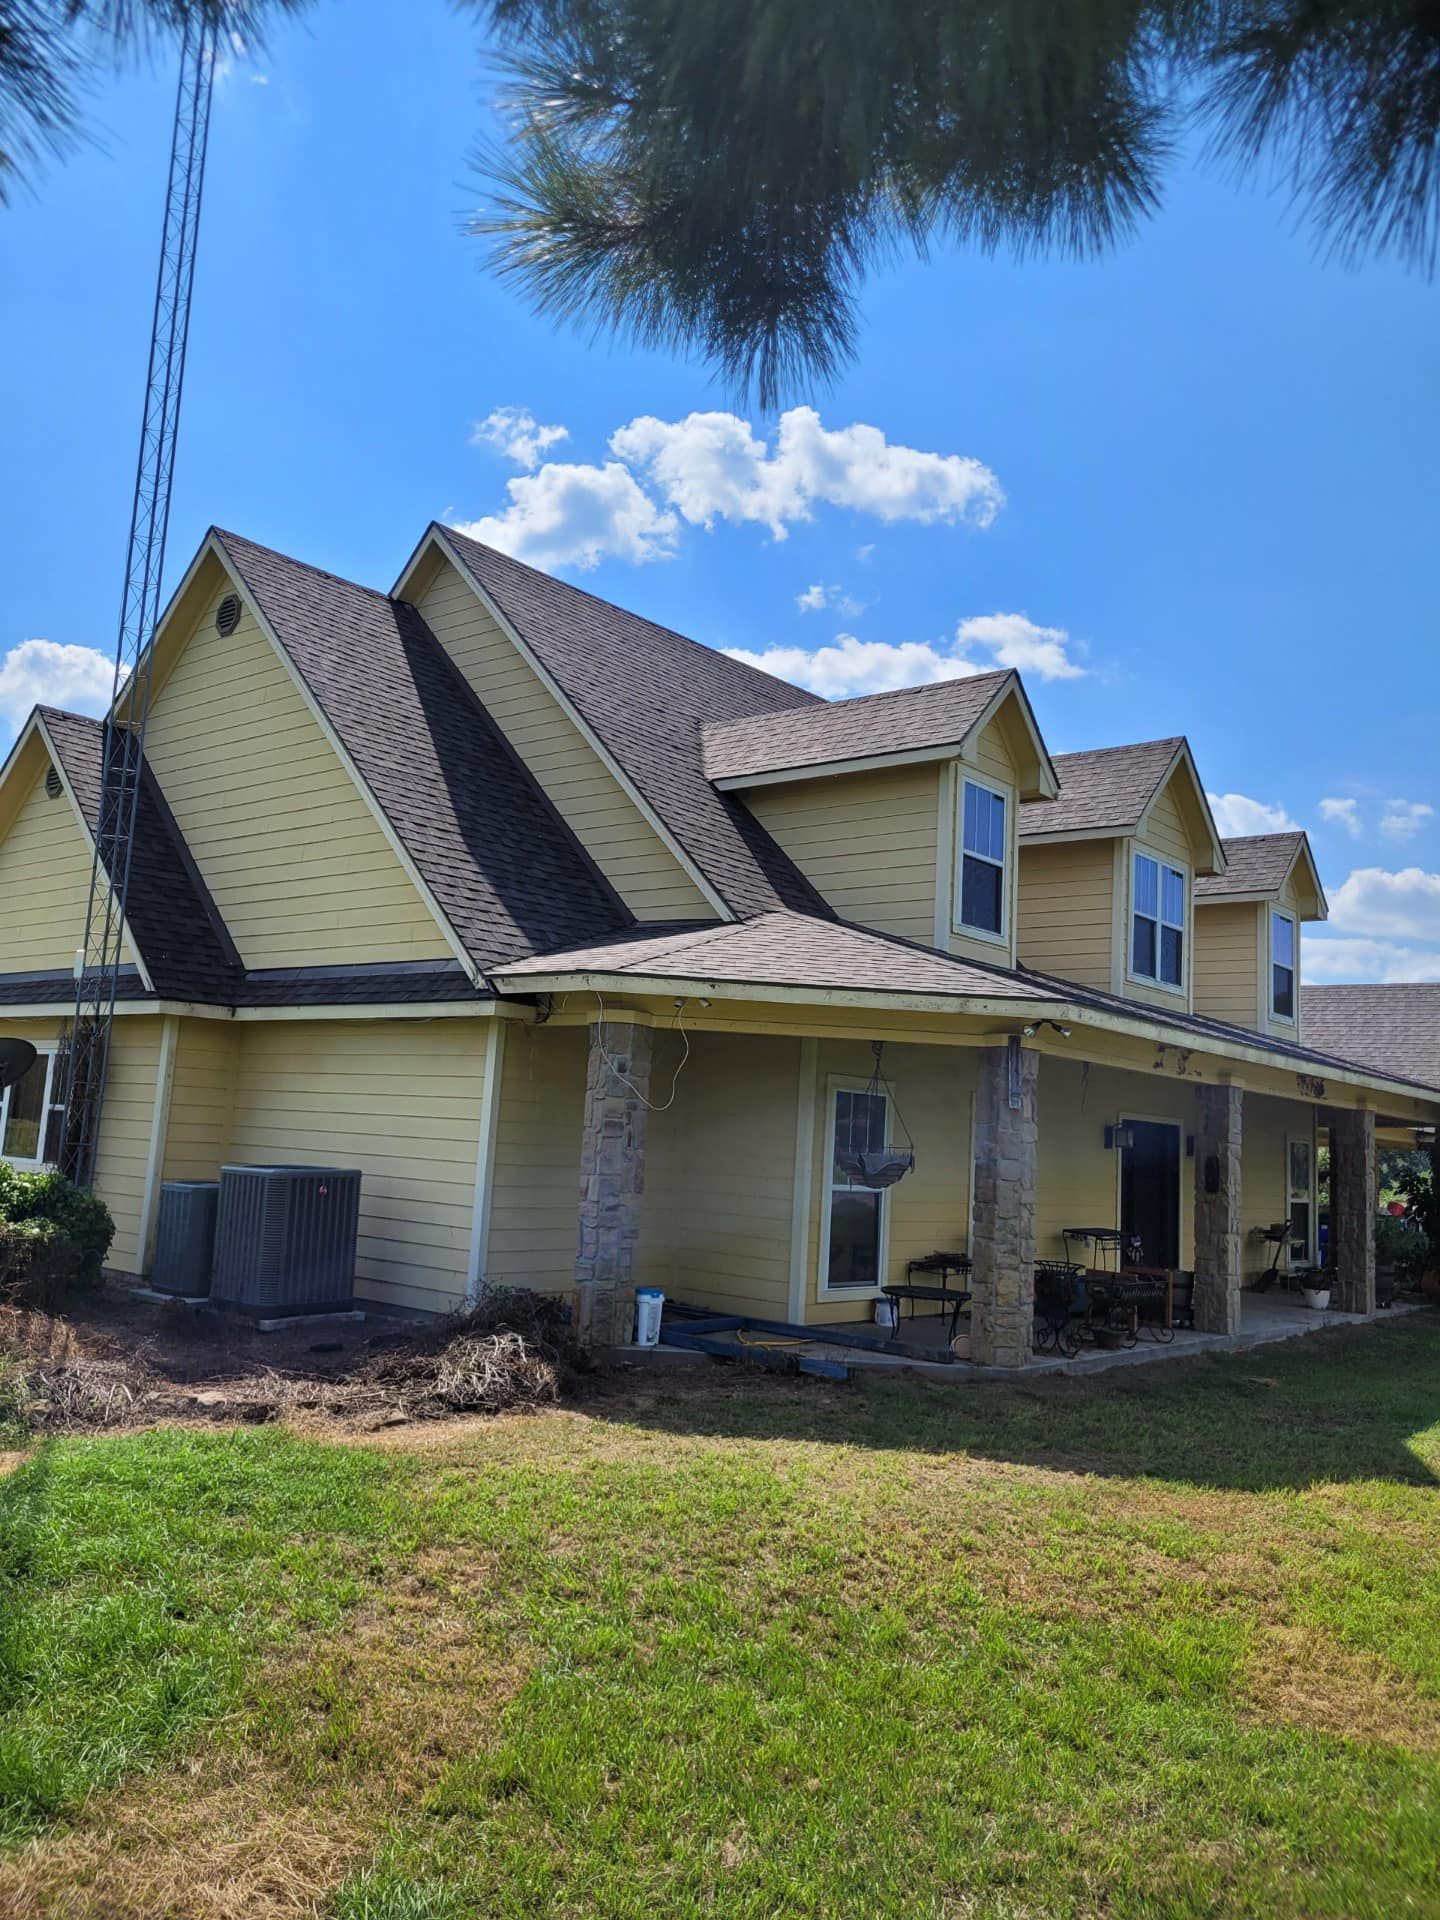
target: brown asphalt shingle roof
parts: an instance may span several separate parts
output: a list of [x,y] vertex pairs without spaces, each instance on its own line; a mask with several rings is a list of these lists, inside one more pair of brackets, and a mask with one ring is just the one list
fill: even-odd
[[[776,911],[745,922],[687,927],[644,927],[578,948],[531,958],[497,971],[502,991],[524,993],[527,980],[554,975],[625,975],[718,984],[829,989],[1014,1001],[1017,1010],[1059,1003],[1138,1021],[1172,1032],[1176,1048],[1199,1037],[1261,1051],[1308,1069],[1365,1071],[1365,1064],[1347,1056],[1293,1044],[1201,1016],[1173,1013],[1090,988],[1057,976],[956,959],[847,923]],[[1387,1076],[1415,1081],[1414,1072]]]
[[1181,737],[1054,756],[1053,764],[1061,789],[1054,802],[1028,803],[1020,808],[1019,828],[1022,838],[1029,834],[1112,830],[1124,833],[1136,826],[1185,742]]
[[443,526],[432,529],[465,573],[491,598],[722,901],[739,916],[785,907],[824,916],[829,910],[811,885],[737,799],[712,789],[702,760],[701,727],[780,709],[809,711],[824,704],[818,697],[549,576]]
[[414,608],[217,529],[218,546],[247,588],[471,957],[483,970],[543,947],[597,936],[632,919],[551,805]]
[[736,720],[707,723],[703,729],[705,774],[713,781],[961,743],[1014,672],[1003,669],[927,685],[784,709]]
[[1301,986],[1301,1020],[1307,1041],[1395,1077],[1418,1081],[1427,1086],[1440,1088],[1440,982]]
[[[173,999],[228,1002],[241,977],[242,967],[223,921],[198,872],[148,765],[144,766],[127,898],[126,924],[160,996]],[[98,829],[106,722],[43,706],[38,711],[87,823],[92,840]],[[84,927],[75,928],[75,944],[82,944]],[[74,998],[73,979],[61,997]]]
[[1194,887],[1196,898],[1212,898],[1259,893],[1279,893],[1306,838],[1302,830],[1272,834],[1224,839],[1222,843],[1227,863],[1224,873],[1197,877]]
[[551,956],[537,956],[498,971],[521,991],[526,976],[560,972],[602,972],[668,975],[750,984],[1015,998],[1036,997],[1023,977],[950,958],[849,924],[777,910],[746,921],[680,929],[651,927]]

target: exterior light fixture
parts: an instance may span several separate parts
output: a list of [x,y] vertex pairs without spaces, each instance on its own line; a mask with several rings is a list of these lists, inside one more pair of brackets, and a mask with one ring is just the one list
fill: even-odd
[[1135,1143],[1134,1128],[1126,1124],[1106,1124],[1104,1131],[1104,1142],[1106,1150],[1121,1151],[1132,1149]]

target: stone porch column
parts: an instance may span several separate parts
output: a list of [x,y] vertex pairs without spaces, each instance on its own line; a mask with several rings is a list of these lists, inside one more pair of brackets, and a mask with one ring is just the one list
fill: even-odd
[[577,1294],[577,1337],[583,1348],[624,1345],[630,1338],[634,1299],[634,1269],[644,1171],[653,1034],[648,1022],[614,1016],[592,1022],[580,1156],[580,1191],[576,1272]]
[[1224,1084],[1197,1088],[1198,1118],[1195,1155],[1194,1292],[1195,1325],[1198,1331],[1236,1335],[1241,1329],[1242,1232],[1241,1225],[1241,1164],[1243,1096],[1240,1088]]
[[974,1217],[971,1224],[972,1288],[971,1358],[979,1364],[1019,1368],[1031,1359],[1034,1291],[1038,1054],[1013,1040],[1007,1047],[982,1050],[976,1111]]
[[1374,1236],[1378,1202],[1378,1176],[1374,1113],[1342,1110],[1333,1114],[1329,1122],[1331,1219],[1330,1243],[1333,1268],[1332,1305],[1343,1312],[1372,1312],[1376,1303]]

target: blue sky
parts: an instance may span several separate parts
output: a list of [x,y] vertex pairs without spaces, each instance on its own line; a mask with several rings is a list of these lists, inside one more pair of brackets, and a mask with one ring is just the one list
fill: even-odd
[[[1309,978],[1440,978],[1440,783],[1435,766],[1440,387],[1433,374],[1440,287],[1384,264],[1349,273],[1320,263],[1281,202],[1195,167],[1175,174],[1165,210],[1127,249],[1099,264],[991,262],[964,252],[894,268],[868,288],[859,359],[841,383],[779,419],[743,413],[701,366],[554,328],[496,282],[462,223],[484,196],[469,155],[495,125],[476,23],[434,0],[406,8],[331,0],[228,68],[217,93],[170,554],[172,583],[212,521],[370,584],[388,586],[431,517],[467,525],[625,605],[835,694],[1003,663],[1020,664],[1053,751],[1187,732],[1227,832],[1295,822],[1310,829],[1332,904],[1331,924],[1309,943]],[[107,80],[92,103],[98,140],[0,216],[7,454],[0,472],[0,742],[38,696],[92,706],[109,656],[123,556],[174,78],[164,65]]]

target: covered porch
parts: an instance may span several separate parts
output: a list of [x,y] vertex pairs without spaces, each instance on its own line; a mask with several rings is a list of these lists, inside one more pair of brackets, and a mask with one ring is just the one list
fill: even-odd
[[[674,1306],[801,1330],[816,1341],[864,1336],[862,1367],[886,1363],[875,1304],[901,1288],[900,1357],[965,1371],[1121,1365],[1285,1337],[1375,1312],[1376,1120],[1423,1126],[1430,1112],[1424,1097],[1387,1105],[1359,1084],[1318,1078],[1241,1047],[1200,1049],[1072,1021],[999,1019],[1000,1009],[867,1009],[839,1003],[777,1007],[713,980],[670,999],[577,992],[536,1025],[510,1026],[486,1274],[496,1284],[535,1284],[522,1256],[539,1231],[532,1207],[541,1141],[556,1209],[543,1226],[556,1286],[575,1286],[582,1329],[599,1346],[626,1343],[636,1286],[659,1287]],[[1163,1297],[1191,1313],[1142,1314],[1134,1341],[1046,1342],[1043,1273],[1078,1267],[1086,1287],[1128,1265],[1166,1276]],[[1287,1275],[1318,1260],[1318,1148],[1331,1145],[1330,1312],[1317,1314],[1284,1289]],[[854,1176],[856,1148],[914,1154],[894,1184],[875,1188]],[[950,1349],[949,1300],[909,1302],[902,1288],[935,1280],[968,1296]],[[525,1111],[537,1144],[529,1160],[517,1149]]]

